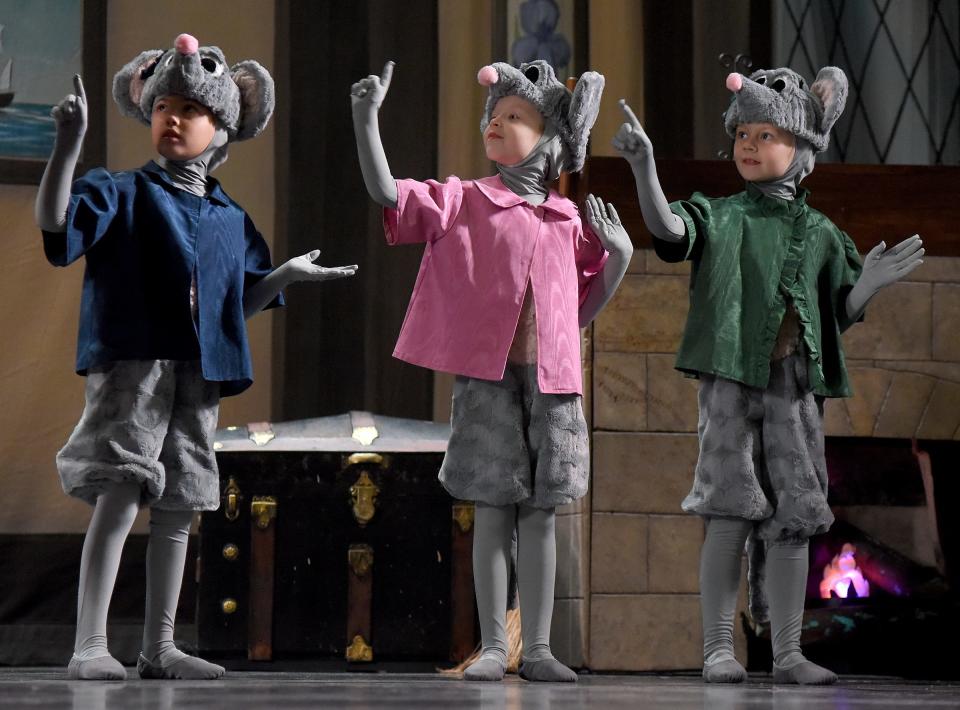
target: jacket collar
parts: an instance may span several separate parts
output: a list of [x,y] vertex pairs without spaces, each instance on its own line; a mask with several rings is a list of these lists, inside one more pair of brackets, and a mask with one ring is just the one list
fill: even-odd
[[[222,206],[226,206],[230,203],[230,199],[223,190],[218,180],[209,176],[207,178],[209,187],[206,197]],[[176,185],[165,170],[152,160],[141,168],[146,172],[155,175],[171,189],[182,192]]]
[[[514,193],[505,186],[498,174],[486,178],[475,180],[474,183],[480,192],[495,205],[504,208],[509,208],[518,205],[529,205],[524,199]],[[572,219],[579,214],[575,204],[555,191],[550,189],[547,199],[539,206],[564,219]]]

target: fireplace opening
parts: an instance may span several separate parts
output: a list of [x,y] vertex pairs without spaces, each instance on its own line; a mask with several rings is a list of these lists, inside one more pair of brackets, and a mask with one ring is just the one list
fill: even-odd
[[[888,675],[916,679],[960,679],[955,657],[940,650],[950,648],[960,632],[960,523],[951,503],[960,499],[960,442],[899,439],[827,437],[826,446],[831,506],[837,520],[828,532],[810,540],[810,563],[802,638],[803,652],[808,658],[842,674]],[[754,623],[745,613],[749,670],[768,671],[772,665],[769,625]]]

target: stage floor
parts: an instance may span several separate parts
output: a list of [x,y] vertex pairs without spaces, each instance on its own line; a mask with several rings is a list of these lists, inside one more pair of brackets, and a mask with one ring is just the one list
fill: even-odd
[[473,708],[518,710],[522,708],[565,710],[595,708],[603,710],[655,708],[710,710],[864,710],[930,708],[960,708],[960,683],[917,683],[885,678],[842,678],[839,684],[826,688],[804,688],[772,685],[768,677],[760,677],[740,686],[706,686],[696,676],[616,675],[584,675],[576,685],[528,683],[510,675],[503,683],[469,683],[432,674],[296,673],[233,672],[219,682],[141,681],[133,668],[127,670],[134,679],[123,682],[66,681],[61,670],[44,668],[0,668],[0,708],[98,710],[110,708],[164,710],[221,709],[227,710],[266,709],[295,710],[301,708],[396,708],[469,710]]

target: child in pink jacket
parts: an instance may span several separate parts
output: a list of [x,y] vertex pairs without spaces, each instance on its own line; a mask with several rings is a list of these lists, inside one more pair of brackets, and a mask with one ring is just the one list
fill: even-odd
[[384,228],[389,244],[426,242],[422,263],[394,355],[404,361],[457,375],[453,397],[452,432],[439,480],[454,497],[476,501],[473,566],[482,637],[482,656],[463,673],[466,680],[501,680],[505,672],[508,652],[505,624],[512,537],[516,529],[518,541],[517,574],[523,621],[522,678],[535,681],[576,681],[576,674],[553,657],[549,645],[556,561],[555,508],[585,495],[589,472],[587,429],[581,407],[580,327],[586,326],[609,300],[625,272],[633,249],[614,209],[590,196],[587,202],[589,227],[583,225],[575,205],[547,187],[562,171],[582,168],[588,135],[597,114],[604,77],[587,71],[572,94],[557,80],[547,62],[535,61],[515,68],[502,62],[482,68],[477,78],[491,90],[481,122],[487,156],[496,163],[498,175],[477,180],[393,180],[380,142],[377,114],[393,73],[389,62],[382,77],[371,75],[352,86],[352,104],[359,156],[368,193],[384,207]]

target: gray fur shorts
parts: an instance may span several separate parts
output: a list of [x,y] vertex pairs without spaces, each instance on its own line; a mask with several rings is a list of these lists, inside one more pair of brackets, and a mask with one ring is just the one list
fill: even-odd
[[752,388],[723,378],[705,375],[701,376],[699,391],[699,428],[700,450],[692,489],[681,505],[685,511],[706,516],[725,516],[757,521],[756,532],[765,541],[801,540],[828,530],[834,519],[827,502],[827,478],[822,421],[822,401],[809,392],[806,357],[799,353],[771,363],[771,375],[767,389]]
[[508,363],[503,380],[496,382],[458,376],[454,385],[451,421],[452,432],[439,477],[446,490],[456,498],[498,505],[521,503],[538,508],[550,508],[576,500],[586,494],[589,471],[589,452],[587,432],[579,394],[543,394],[538,390],[537,366]]
[[204,380],[199,361],[149,360],[124,360],[89,370],[86,383],[86,404],[80,421],[57,457],[57,465],[64,491],[91,504],[112,484],[128,481],[140,483],[143,504],[170,510],[216,510],[219,506],[219,477],[213,447],[219,409],[219,383]]

